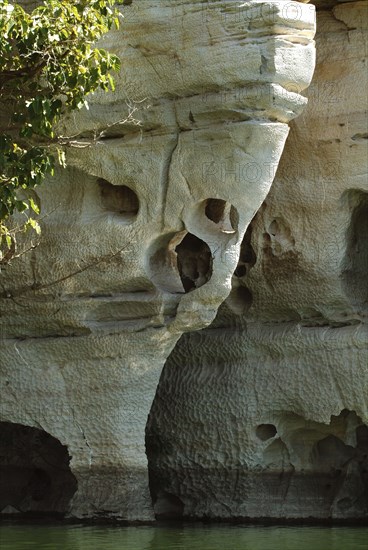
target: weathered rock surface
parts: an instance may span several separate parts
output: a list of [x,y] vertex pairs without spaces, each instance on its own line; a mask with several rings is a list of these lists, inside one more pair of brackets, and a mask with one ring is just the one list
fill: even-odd
[[322,4],[317,14],[317,66],[312,84],[308,91],[309,103],[302,116],[293,123],[273,187],[248,230],[233,281],[233,291],[210,328],[183,336],[166,363],[147,427],[147,440],[152,489],[157,514],[229,518],[238,517],[368,519],[368,345],[367,322],[368,292],[368,208],[366,99],[367,81],[367,2],[350,2],[339,4]]
[[[61,449],[68,450],[75,492],[71,502],[44,496],[35,502],[29,487],[34,477],[25,476],[16,501],[1,502],[4,510],[65,512],[74,517],[112,517],[129,520],[154,518],[149,493],[144,434],[146,422],[164,362],[184,331],[203,329],[213,321],[219,306],[230,292],[232,276],[239,260],[240,246],[249,223],[269,191],[288,131],[288,122],[300,113],[306,101],[300,93],[310,82],[314,67],[314,7],[293,2],[218,2],[138,0],[125,9],[126,23],[103,40],[103,45],[122,56],[123,64],[116,94],[94,97],[88,110],[64,121],[64,134],[75,136],[75,146],[69,154],[69,168],[40,190],[44,214],[41,244],[1,273],[1,348],[0,355],[2,394],[0,413],[2,430],[9,431],[9,422],[24,439],[24,448],[32,448],[35,432],[24,432],[22,426],[42,430],[59,441]],[[1,463],[5,471],[26,464],[16,449]],[[30,458],[28,469],[42,470],[42,460]],[[130,120],[131,109],[140,123],[140,127]]]

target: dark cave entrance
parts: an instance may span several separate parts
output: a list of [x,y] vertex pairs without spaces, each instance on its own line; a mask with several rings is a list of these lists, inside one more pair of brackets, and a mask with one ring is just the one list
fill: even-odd
[[0,515],[6,515],[10,514],[63,515],[68,511],[71,499],[77,489],[77,482],[69,467],[70,458],[67,447],[62,445],[58,440],[43,430],[23,425],[6,422],[0,422]]

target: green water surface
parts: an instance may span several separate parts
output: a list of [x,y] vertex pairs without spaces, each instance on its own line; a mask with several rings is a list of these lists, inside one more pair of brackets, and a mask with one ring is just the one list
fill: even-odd
[[211,550],[368,550],[368,527],[309,527],[229,525],[201,525],[136,527],[96,526],[66,525],[61,526],[13,525],[0,525],[0,550],[24,550],[28,549],[47,550]]

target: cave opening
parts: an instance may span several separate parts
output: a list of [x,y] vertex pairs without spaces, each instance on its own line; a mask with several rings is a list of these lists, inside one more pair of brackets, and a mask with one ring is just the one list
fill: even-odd
[[176,248],[175,251],[177,255],[177,263],[180,276],[185,292],[189,292],[204,285],[211,278],[213,261],[211,251],[208,245],[203,240],[188,232]]
[[115,185],[102,178],[97,179],[99,188],[101,204],[104,210],[114,214],[119,215],[120,219],[127,222],[132,221],[136,218],[139,210],[139,200],[137,194],[131,189],[125,185]]
[[68,512],[70,502],[77,489],[77,482],[69,467],[70,458],[67,447],[62,445],[59,440],[41,429],[8,422],[0,422],[0,515],[22,515],[27,514],[42,515],[64,515]]

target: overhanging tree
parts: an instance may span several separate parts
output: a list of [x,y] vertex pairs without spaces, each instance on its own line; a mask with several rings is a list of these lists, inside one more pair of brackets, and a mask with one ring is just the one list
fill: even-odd
[[[70,1],[48,0],[29,14],[18,4],[0,0],[0,187],[0,264],[5,264],[16,254],[16,231],[32,229],[39,232],[39,225],[29,212],[39,214],[40,207],[33,188],[40,184],[46,176],[54,174],[55,163],[65,164],[62,141],[55,131],[56,124],[65,113],[81,108],[86,102],[86,96],[100,88],[105,91],[115,88],[111,72],[120,69],[120,59],[105,50],[94,46],[95,42],[114,25],[119,25],[118,13],[114,8],[115,0],[75,0]],[[15,211],[22,213],[25,217],[18,228],[11,227],[9,223]]]

